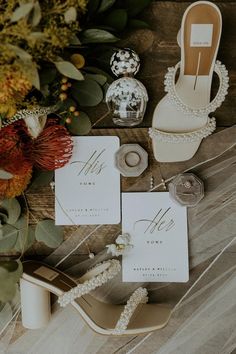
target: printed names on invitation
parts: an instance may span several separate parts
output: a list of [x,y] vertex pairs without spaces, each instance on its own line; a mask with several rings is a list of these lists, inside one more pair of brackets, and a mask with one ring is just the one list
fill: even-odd
[[114,154],[119,148],[119,139],[116,137],[74,137],[74,148],[72,158],[68,165],[63,168],[56,171],[56,223],[59,225],[72,225],[72,219],[74,224],[88,225],[91,224],[116,224],[120,222],[120,175],[114,165]]
[[171,200],[168,193],[123,193],[122,198],[122,224],[123,232],[128,232],[131,236],[131,241],[133,248],[123,256],[123,281],[140,282],[138,281],[153,282],[187,282],[189,276],[188,259],[187,217],[186,208],[179,205]]

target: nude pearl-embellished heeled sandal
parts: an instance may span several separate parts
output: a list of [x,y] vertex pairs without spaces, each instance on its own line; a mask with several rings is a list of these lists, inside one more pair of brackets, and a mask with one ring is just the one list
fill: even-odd
[[23,263],[23,274],[20,283],[21,295],[22,322],[24,327],[32,329],[40,328],[44,326],[49,322],[51,313],[50,298],[50,293],[55,294],[58,298],[59,303],[63,308],[69,304],[73,305],[87,324],[96,332],[100,334],[111,335],[120,335],[125,334],[129,335],[145,333],[159,329],[165,326],[170,319],[171,310],[168,305],[154,304],[147,304],[147,290],[140,287],[132,294],[126,305],[114,305],[102,302],[88,294],[93,290],[107,282],[120,272],[121,266],[119,261],[113,259],[104,262],[96,266],[79,279],[79,284],[57,269],[48,266],[42,263],[33,261],[28,261]]
[[[184,161],[193,157],[197,150],[203,138],[205,138],[215,130],[216,125],[215,118],[210,118],[209,113],[213,112],[222,104],[227,94],[228,86],[228,73],[224,65],[216,60],[221,35],[222,25],[221,13],[216,5],[207,1],[199,1],[190,5],[185,12],[182,21],[180,33],[178,39],[181,43],[181,60],[175,67],[169,68],[165,78],[165,90],[167,94],[159,103],[156,108],[153,117],[152,128],[148,131],[152,139],[154,155],[157,161],[162,162],[171,162]],[[217,74],[219,78],[219,89],[214,99],[210,103],[211,87],[213,72]],[[178,80],[175,82],[176,76],[178,69],[180,72]]]

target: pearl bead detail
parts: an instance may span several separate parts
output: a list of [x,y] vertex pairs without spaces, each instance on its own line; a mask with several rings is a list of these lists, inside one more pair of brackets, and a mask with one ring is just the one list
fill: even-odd
[[150,189],[153,189],[154,187],[154,178],[152,175],[150,178]]
[[192,131],[194,132],[176,133],[163,131],[159,130],[156,128],[150,128],[149,130],[149,134],[151,138],[155,138],[159,140],[160,141],[171,143],[189,143],[197,141],[207,137],[208,136],[214,131],[216,127],[216,123],[215,118],[208,118],[208,121],[206,125],[202,128],[198,130]]
[[30,118],[37,118],[43,115],[46,115],[52,113],[56,108],[56,106],[53,106],[49,107],[37,107],[31,110],[30,109],[26,109],[18,111],[12,118],[5,121],[3,121],[2,126],[4,127],[9,125],[21,119]]
[[180,62],[175,65],[177,66],[168,68],[168,72],[165,76],[164,85],[165,83],[165,90],[168,94],[168,99],[177,106],[177,109],[181,110],[187,114],[191,114],[195,116],[201,116],[205,114],[208,114],[215,111],[219,107],[220,107],[226,96],[228,92],[229,84],[229,79],[228,72],[224,65],[220,61],[216,61],[214,68],[214,70],[218,75],[220,80],[220,84],[218,92],[214,99],[205,107],[198,109],[187,106],[179,97],[176,91],[175,84],[176,71],[180,68]]
[[[63,307],[64,307],[73,301],[77,298],[82,296],[101,286],[107,282],[120,272],[121,268],[120,262],[118,260],[112,259],[113,260],[106,261],[100,264],[105,264],[110,263],[109,268],[108,268],[104,271],[96,276],[88,280],[87,280],[82,284],[78,284],[78,285],[67,292],[66,292],[58,298],[58,302],[62,308]],[[96,268],[95,266],[94,269]]]
[[130,320],[136,309],[140,303],[144,304],[148,302],[148,298],[147,295],[148,293],[146,288],[138,287],[140,288],[136,289],[127,302],[121,315],[119,319],[113,332],[114,335],[121,335],[124,333],[128,326]]

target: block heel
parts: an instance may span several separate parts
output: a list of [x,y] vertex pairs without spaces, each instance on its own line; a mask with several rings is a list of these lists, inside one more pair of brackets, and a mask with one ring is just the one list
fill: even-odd
[[21,299],[22,323],[25,328],[32,329],[38,329],[46,325],[50,320],[51,315],[50,296],[50,292],[46,289],[42,287],[32,283],[24,279],[20,279]]

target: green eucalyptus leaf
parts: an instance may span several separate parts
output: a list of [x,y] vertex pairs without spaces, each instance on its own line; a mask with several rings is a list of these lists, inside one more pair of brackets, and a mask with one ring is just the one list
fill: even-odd
[[77,80],[84,80],[84,78],[81,72],[71,63],[67,61],[59,61],[54,63],[59,72],[63,75],[69,78]]
[[0,202],[0,210],[2,211],[6,211],[8,216],[7,221],[8,224],[15,224],[19,218],[21,213],[21,207],[17,199],[13,198],[11,199],[6,199]]
[[48,66],[50,67],[45,67],[42,71],[41,69],[39,73],[40,79],[40,85],[42,86],[46,86],[44,85],[50,84],[56,79],[57,75],[57,68],[56,70],[55,66]]
[[65,12],[64,16],[66,24],[67,23],[75,22],[77,18],[77,12],[75,7],[71,7]]
[[99,13],[103,12],[107,10],[115,4],[116,0],[102,0],[100,6],[98,10],[98,14]]
[[8,325],[12,318],[13,314],[12,309],[9,303],[8,302],[4,304],[1,304],[0,309],[0,332]]
[[[44,102],[47,102],[47,99],[50,94],[49,85],[45,84],[47,85],[40,85],[41,87],[40,86],[40,91],[43,96],[45,100]],[[41,105],[47,105],[47,103],[43,104]]]
[[84,66],[84,71],[85,69],[86,73],[91,73],[100,74],[106,77],[109,84],[113,82],[114,80],[111,75],[110,75],[106,72],[103,70],[102,69],[91,66],[86,66],[85,68]]
[[102,90],[103,89],[104,101],[105,103],[105,99],[107,91],[110,85],[110,84],[107,83],[103,86]]
[[19,261],[3,261],[5,262],[0,262],[0,285],[1,283],[0,292],[0,301],[4,302],[11,301],[14,297],[16,293],[17,287],[17,282],[19,281],[23,271],[22,263]]
[[19,232],[18,233],[17,240],[14,246],[14,250],[15,250],[22,253],[32,246],[35,240],[35,231],[33,227],[28,225],[27,220],[27,218],[23,217],[18,220],[18,222],[14,226],[18,228]]
[[136,19],[130,19],[128,23],[128,25],[130,28],[137,29],[148,29],[150,28],[149,24],[144,21]]
[[7,252],[13,250],[17,240],[18,234],[18,230],[12,226],[7,224],[5,224],[1,229],[2,233],[2,237],[0,240],[0,252]]
[[99,29],[104,30],[109,32],[113,32],[114,31],[114,27],[109,26],[104,24],[105,25],[96,25],[96,28]]
[[1,237],[2,235],[3,237],[2,230],[3,224],[6,224],[7,223],[8,215],[3,212],[0,212],[0,223],[1,221],[0,230],[0,234],[1,232],[0,239]]
[[13,13],[11,19],[12,22],[16,22],[25,17],[30,13],[34,6],[34,5],[33,1],[32,3],[27,3],[23,4],[17,8],[16,9]]
[[35,236],[38,242],[39,241],[44,242],[48,247],[55,248],[59,246],[62,243],[63,239],[63,228],[59,226],[56,226],[54,220],[43,220],[39,222],[38,223],[35,230]]
[[81,45],[81,43],[78,37],[74,34],[71,38],[70,41],[70,45],[76,45],[74,46]]
[[103,92],[99,84],[95,81],[90,79],[87,79],[82,82],[73,84],[71,92],[74,99],[82,106],[95,106],[99,104],[103,99]]
[[0,169],[0,179],[3,179],[8,180],[12,178],[14,176],[12,174],[4,170]]
[[42,17],[41,9],[40,5],[38,1],[37,0],[34,4],[33,12],[32,17],[32,18],[31,22],[33,27],[37,26],[40,22]]
[[8,272],[11,273],[16,272],[18,269],[19,265],[17,261],[0,261],[0,269],[3,268]]
[[107,31],[100,29],[88,29],[83,32],[81,42],[84,43],[102,43],[117,42],[119,39],[111,33]]
[[[102,45],[102,49],[96,52],[96,61],[98,64],[96,65],[100,65],[105,69],[110,71],[110,61],[111,57],[114,53],[114,51],[118,48],[116,48],[113,46],[104,45],[103,47]],[[113,80],[114,82],[114,79]]]
[[35,63],[30,60],[25,60],[19,59],[17,62],[22,68],[24,72],[24,73],[33,86],[39,90],[40,90],[40,82],[39,75],[36,63]]
[[18,230],[24,229],[24,228],[28,227],[28,217],[27,219],[26,215],[22,215],[17,221],[14,225],[11,225]]
[[81,111],[79,117],[72,117],[72,121],[71,122],[68,126],[68,130],[69,130],[71,134],[76,135],[86,135],[90,132],[91,128],[91,123],[90,119],[86,113],[82,112]]
[[98,9],[100,4],[100,0],[89,0],[87,7],[88,8],[88,12],[90,16],[94,15],[95,13]]
[[14,246],[14,250],[21,252],[22,252],[31,246],[35,240],[34,231],[33,227],[28,225],[28,218],[26,215],[22,215],[18,220],[13,226],[18,232],[17,237],[16,243]]
[[15,45],[9,44],[7,44],[7,47],[15,53],[20,59],[25,60],[31,60],[32,58],[32,56],[27,52],[21,48]]
[[3,236],[4,239],[14,237],[15,239],[17,238],[18,230],[13,226],[9,224],[6,224],[2,226]]
[[136,16],[144,10],[151,2],[151,0],[126,0],[126,5],[128,10],[128,14],[130,17],[134,17]]
[[54,171],[36,171],[33,177],[32,184],[31,182],[30,188],[35,188],[49,186],[52,181],[54,177]]
[[76,101],[69,97],[65,101],[61,101],[59,105],[58,104],[57,112],[59,115],[63,112],[68,111],[71,106],[75,106],[77,105]]
[[122,9],[115,9],[107,15],[104,21],[105,24],[113,28],[118,31],[123,31],[126,26],[128,17],[127,12],[126,10]]
[[103,86],[107,81],[107,77],[101,74],[90,74],[88,73],[85,75],[86,79],[88,78],[93,80],[97,82],[99,85]]
[[0,301],[4,302],[5,303],[12,300],[14,297],[16,293],[17,287],[17,282],[15,282],[11,279],[8,279],[8,274],[7,271],[5,276],[0,276],[1,285],[0,290]]

